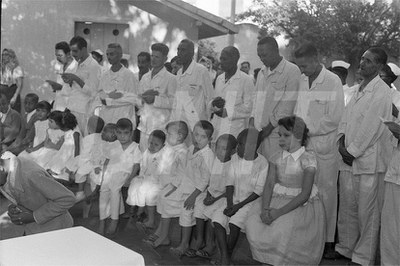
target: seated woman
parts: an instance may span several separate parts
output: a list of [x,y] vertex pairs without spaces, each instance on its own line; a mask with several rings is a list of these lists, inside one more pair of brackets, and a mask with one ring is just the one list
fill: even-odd
[[21,128],[21,115],[16,111],[11,108],[10,103],[8,99],[4,93],[0,93],[0,138],[1,150],[7,149],[13,142],[17,137]]
[[279,144],[282,149],[272,156],[262,198],[262,202],[254,206],[249,215],[246,224],[246,233],[254,260],[273,265],[317,265],[321,260],[324,248],[325,236],[325,224],[324,207],[314,183],[314,179],[317,164],[315,155],[306,151],[305,147],[308,136],[308,130],[303,120],[295,116],[282,118],[278,121],[279,129]]

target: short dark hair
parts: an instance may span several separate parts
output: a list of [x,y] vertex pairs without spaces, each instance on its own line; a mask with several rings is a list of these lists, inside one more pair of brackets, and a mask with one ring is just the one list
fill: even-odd
[[175,121],[169,122],[166,126],[166,130],[168,130],[168,128],[172,126],[176,126],[178,129],[178,133],[183,135],[183,140],[185,140],[186,139],[189,133],[189,131],[187,123],[181,120],[182,121]]
[[208,121],[204,120],[200,120],[195,124],[194,128],[199,127],[203,129],[206,133],[209,139],[210,138],[211,138],[214,132],[214,128],[212,124]]
[[152,136],[161,140],[162,142],[162,144],[164,144],[166,139],[166,137],[165,133],[161,130],[155,130],[151,132],[150,136]]
[[295,50],[294,54],[295,58],[307,57],[311,57],[318,56],[318,51],[316,47],[312,44],[310,43],[306,43],[301,45],[300,46],[300,47]]
[[256,140],[256,144],[258,148],[259,147],[262,141],[260,132],[257,129],[253,128],[246,128],[240,132],[237,138],[237,141],[244,140],[245,142],[245,143],[249,140]]
[[70,46],[75,45],[77,45],[78,49],[80,49],[80,50],[84,48],[87,48],[87,42],[83,37],[79,36],[77,36],[73,37],[70,41]]
[[247,64],[250,68],[250,63],[247,61],[245,61],[240,64],[242,65]]
[[74,114],[72,114],[70,110],[66,108],[62,115],[62,130],[71,130],[75,129],[78,124],[77,120]]
[[379,63],[384,65],[387,64],[387,58],[388,58],[387,54],[382,48],[378,47],[372,47],[367,50],[375,55],[375,59],[376,63]]
[[140,57],[144,57],[147,59],[145,60],[149,62],[151,61],[151,57],[150,53],[142,51],[143,52],[141,52],[137,55],[138,59]]
[[132,132],[133,130],[133,124],[130,119],[126,118],[122,118],[118,120],[116,124],[117,128],[123,130],[128,130]]
[[52,111],[49,115],[48,119],[50,119],[54,121],[57,126],[61,129],[63,128],[63,122],[62,124],[63,116],[63,112],[58,110],[54,110],[56,111]]
[[55,45],[55,50],[61,50],[66,54],[70,53],[71,49],[70,51],[70,47],[68,43],[64,41],[60,42]]
[[7,98],[6,94],[2,93],[0,93],[0,99],[6,98],[4,99],[6,99],[9,104],[10,102],[11,101]]
[[228,144],[228,148],[229,146],[232,150],[236,149],[237,145],[237,140],[233,135],[229,134],[223,134],[219,136],[216,142],[217,144],[220,140],[224,140],[226,139]]
[[151,49],[152,51],[156,51],[160,52],[165,56],[167,56],[169,51],[169,50],[168,46],[162,43],[156,43],[152,45],[151,44]]
[[224,51],[225,49],[225,53],[226,52],[232,57],[236,59],[236,61],[238,61],[240,57],[240,53],[238,49],[236,47],[232,46],[228,46],[223,49]]
[[88,125],[92,123],[95,125],[95,129],[94,127],[95,133],[101,133],[105,123],[103,119],[101,117],[94,115],[92,115],[88,120]]
[[334,68],[329,68],[327,69],[338,75],[342,80],[346,80],[348,75],[348,70],[346,68],[342,67],[332,67]]
[[188,45],[188,47],[193,54],[194,52],[194,45],[193,41],[192,41],[189,39],[184,39],[180,42],[183,43],[184,43]]
[[25,99],[28,98],[32,99],[34,102],[38,103],[39,101],[39,96],[35,93],[29,93],[25,95]]
[[282,126],[287,130],[291,132],[297,139],[301,140],[301,145],[306,147],[309,136],[308,134],[309,130],[306,125],[306,124],[303,119],[297,116],[294,115],[282,118],[278,121],[278,125]]
[[259,40],[257,45],[259,46],[260,45],[265,45],[265,44],[277,50],[279,50],[279,47],[277,42],[275,38],[267,36],[265,37],[264,37]]
[[178,57],[176,56],[175,56],[171,59],[170,63],[171,61],[171,64],[176,61],[177,61]]
[[382,68],[381,71],[390,79],[390,83],[393,83],[397,78],[398,77],[394,74],[389,65],[385,64]]
[[34,109],[40,109],[48,111],[46,112],[51,112],[52,107],[50,103],[46,101],[41,101],[36,104],[36,108]]

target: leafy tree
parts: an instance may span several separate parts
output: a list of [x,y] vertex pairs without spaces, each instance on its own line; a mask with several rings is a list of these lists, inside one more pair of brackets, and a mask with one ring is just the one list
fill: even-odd
[[199,59],[204,56],[205,57],[212,56],[216,61],[218,53],[215,51],[216,47],[216,43],[212,41],[208,40],[202,40],[198,41],[198,59]]
[[365,0],[272,0],[268,1],[262,0],[253,0],[255,5],[249,10],[237,16],[237,20],[249,19],[261,26],[260,37],[267,35],[274,36],[282,34],[295,45],[304,41],[312,41],[323,56],[347,59],[356,68],[359,58],[362,52],[371,46],[382,46],[392,57],[399,58],[400,52],[400,0],[394,0],[389,3],[383,0],[377,0],[373,3]]

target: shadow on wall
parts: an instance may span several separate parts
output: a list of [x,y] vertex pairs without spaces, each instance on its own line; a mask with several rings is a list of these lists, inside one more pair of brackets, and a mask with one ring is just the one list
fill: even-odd
[[151,43],[162,42],[170,46],[170,58],[176,55],[176,50],[180,40],[186,38],[186,33],[175,25],[176,18],[171,18],[173,22],[166,22],[151,14],[137,8],[128,1],[102,0],[63,1],[57,0],[21,0],[17,1],[2,0],[1,47],[14,49],[25,73],[23,95],[32,92],[37,93],[41,99],[52,100],[54,96],[45,80],[56,80],[56,75],[54,68],[55,61],[54,46],[57,42],[70,40],[75,31],[74,25],[75,21],[91,21],[103,23],[123,23],[129,25],[129,31],[125,32],[124,37],[129,39],[129,53],[131,57],[131,65],[136,69],[136,56],[141,51],[149,51]]

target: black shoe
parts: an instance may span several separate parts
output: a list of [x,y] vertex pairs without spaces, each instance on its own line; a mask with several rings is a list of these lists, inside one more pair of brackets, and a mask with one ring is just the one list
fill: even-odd
[[338,251],[332,250],[328,250],[328,251],[326,250],[323,255],[323,258],[329,260],[348,260],[350,259],[346,257],[337,252]]

